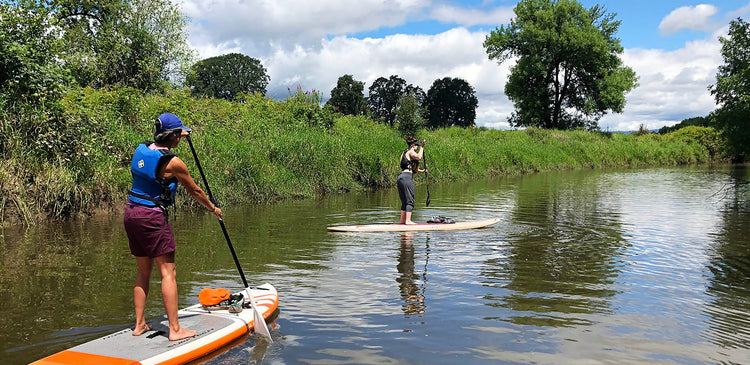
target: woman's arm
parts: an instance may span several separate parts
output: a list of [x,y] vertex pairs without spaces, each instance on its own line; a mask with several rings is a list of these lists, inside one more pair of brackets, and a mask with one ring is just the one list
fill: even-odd
[[420,160],[423,158],[424,148],[425,147],[420,147],[419,152],[415,152],[414,150],[410,149],[407,153],[407,158],[411,161]]
[[176,177],[179,182],[185,187],[190,196],[214,214],[217,218],[222,219],[223,215],[221,209],[214,205],[209,199],[205,193],[194,181],[192,177],[191,177],[185,164],[179,157],[173,157],[162,171],[163,176],[166,178]]
[[[424,156],[424,148],[426,141],[424,140],[422,140],[420,146],[419,151],[417,154],[416,152],[417,160],[422,160]],[[421,173],[425,173],[428,171],[425,169],[417,169],[417,171],[415,172]]]

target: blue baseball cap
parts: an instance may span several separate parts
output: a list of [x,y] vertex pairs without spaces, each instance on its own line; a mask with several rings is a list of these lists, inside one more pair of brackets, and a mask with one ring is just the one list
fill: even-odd
[[159,133],[170,130],[178,129],[182,129],[191,132],[191,129],[183,125],[181,120],[176,115],[169,113],[164,113],[159,116],[157,126],[156,132]]

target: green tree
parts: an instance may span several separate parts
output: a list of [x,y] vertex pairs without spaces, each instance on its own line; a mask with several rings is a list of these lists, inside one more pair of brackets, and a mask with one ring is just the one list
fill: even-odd
[[474,89],[465,79],[445,77],[434,81],[427,93],[425,101],[425,107],[427,115],[427,127],[432,129],[443,128],[452,126],[469,127],[475,125],[476,111],[478,104]]
[[598,128],[598,120],[609,111],[621,113],[626,103],[624,94],[637,86],[637,77],[631,68],[623,66],[619,56],[623,51],[619,39],[614,37],[621,23],[615,20],[615,14],[608,14],[599,4],[587,10],[576,0],[521,0],[514,9],[516,16],[509,25],[497,28],[486,37],[484,45],[489,58],[501,63],[517,56],[518,61],[511,69],[511,74],[505,86],[505,93],[514,104],[515,110],[509,119],[511,126],[532,126],[551,129]]
[[336,108],[341,113],[345,115],[360,115],[365,113],[367,104],[363,91],[364,91],[364,82],[357,81],[349,74],[339,77],[337,84],[331,91],[331,97],[326,104]]
[[413,89],[412,92],[408,92],[402,95],[399,99],[397,107],[395,111],[398,131],[405,137],[411,135],[416,135],[418,131],[424,128],[424,111],[420,104],[419,97]]
[[23,150],[23,160],[37,158],[48,161],[60,152],[64,159],[70,158],[77,151],[73,151],[81,139],[68,139],[67,127],[62,120],[63,108],[61,100],[65,86],[69,84],[69,75],[55,57],[60,51],[59,33],[52,14],[53,9],[47,1],[21,0],[14,2],[0,2],[0,158],[5,159],[14,151]]
[[0,106],[5,106],[27,104],[35,107],[49,105],[58,100],[67,81],[67,74],[55,57],[61,50],[58,29],[52,21],[52,9],[46,1],[23,0],[15,2],[0,2]]
[[265,69],[259,60],[248,56],[236,53],[231,53],[224,55],[205,59],[193,65],[186,80],[186,85],[190,87],[195,95],[233,100],[242,93],[259,93],[265,95],[267,86],[270,80]]
[[417,86],[410,84],[406,86],[404,93],[406,94],[410,94],[415,97],[417,101],[419,106],[423,108],[425,106],[426,94],[423,89],[422,89],[418,86]]
[[405,80],[395,75],[393,75],[388,78],[380,77],[373,82],[368,91],[368,106],[373,116],[391,127],[395,125],[396,116],[395,111],[397,107],[399,98],[404,94],[407,85]]
[[719,107],[712,113],[717,126],[723,133],[728,143],[728,155],[738,162],[746,161],[750,155],[750,25],[739,18],[730,23],[728,37],[721,37],[721,54],[725,63],[718,68],[716,84],[708,87]]
[[168,0],[134,0],[130,1],[112,0],[54,0],[55,8],[64,33],[65,50],[60,56],[81,86],[102,87],[108,85],[128,86],[144,90],[160,89],[167,82],[180,83],[194,56],[193,51],[187,46],[186,18],[175,4]]

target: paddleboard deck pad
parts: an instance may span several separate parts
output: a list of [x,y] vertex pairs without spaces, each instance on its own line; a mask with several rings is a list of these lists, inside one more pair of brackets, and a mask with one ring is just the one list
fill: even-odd
[[[178,311],[180,326],[197,331],[196,336],[176,341],[168,341],[169,332],[168,321],[165,316],[148,322],[152,329],[138,336],[132,336],[133,327],[82,344],[52,355],[32,363],[31,365],[95,365],[154,365],[183,364],[209,354],[252,330],[254,326],[252,307],[244,309],[239,313],[231,313],[226,310],[217,310],[207,311],[199,304]],[[272,285],[268,283],[242,291],[249,307],[250,300],[246,292],[249,290],[263,318],[268,319],[278,307],[278,293]]]
[[400,224],[383,224],[361,225],[339,226],[329,226],[327,230],[335,232],[381,232],[390,231],[394,232],[413,231],[434,231],[457,230],[472,229],[485,227],[493,225],[499,222],[499,218],[486,220],[449,223],[420,223],[412,225]]

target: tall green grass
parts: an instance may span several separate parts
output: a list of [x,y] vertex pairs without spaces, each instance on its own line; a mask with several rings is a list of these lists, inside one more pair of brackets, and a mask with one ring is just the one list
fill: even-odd
[[[276,101],[257,95],[246,95],[238,102],[192,97],[186,92],[172,90],[163,95],[145,95],[133,89],[104,90],[76,89],[68,92],[61,103],[62,113],[52,114],[42,111],[0,112],[0,221],[29,223],[47,218],[63,218],[104,209],[122,209],[131,181],[128,163],[138,142],[152,138],[154,118],[164,112],[176,113],[194,132],[191,137],[214,194],[222,204],[240,204],[309,197],[365,189],[376,189],[394,185],[399,171],[399,157],[406,145],[398,131],[364,117],[339,116],[310,102],[316,98],[299,90],[284,101]],[[640,136],[579,131],[558,131],[534,129],[515,131],[452,128],[421,132],[418,137],[427,139],[427,155],[432,182],[567,169],[708,163],[718,159],[720,143],[716,132],[709,128],[695,129],[663,136],[650,134]],[[200,185],[198,172],[187,144],[184,140],[175,151],[186,163]],[[181,207],[197,207],[185,193],[178,199]]]

